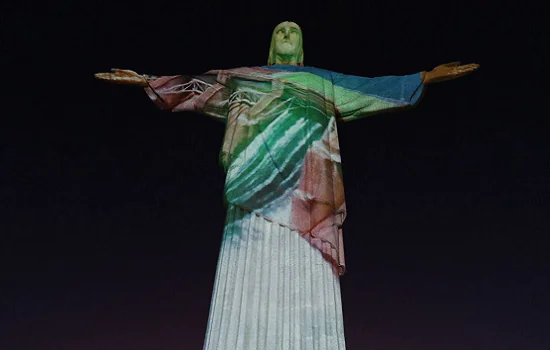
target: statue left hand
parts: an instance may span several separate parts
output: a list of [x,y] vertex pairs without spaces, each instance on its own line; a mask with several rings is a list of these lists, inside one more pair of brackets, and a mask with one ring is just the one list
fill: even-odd
[[439,82],[455,79],[469,74],[478,69],[480,64],[472,64],[460,65],[460,62],[452,62],[446,64],[440,65],[436,67],[431,71],[426,72],[422,72],[422,80],[424,84],[438,83]]

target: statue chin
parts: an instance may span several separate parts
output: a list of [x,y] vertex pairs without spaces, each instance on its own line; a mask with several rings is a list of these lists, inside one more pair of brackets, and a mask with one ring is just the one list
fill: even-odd
[[295,48],[292,44],[288,43],[283,43],[278,45],[277,44],[277,48],[276,52],[279,54],[287,56],[290,55],[295,55]]

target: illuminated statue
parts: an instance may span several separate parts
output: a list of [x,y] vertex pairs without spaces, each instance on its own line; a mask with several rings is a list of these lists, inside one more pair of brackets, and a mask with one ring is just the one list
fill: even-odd
[[454,63],[438,66],[434,70],[410,75],[369,78],[346,75],[303,65],[302,31],[296,23],[284,22],[276,27],[273,33],[267,66],[210,71],[202,75],[154,77],[123,70],[96,74],[96,78],[116,83],[143,86],[150,97],[161,109],[202,113],[224,122],[226,127],[220,160],[226,172],[225,199],[228,209],[224,235],[217,270],[204,349],[213,350],[289,350],[312,349],[340,350],[345,348],[339,279],[345,268],[341,228],[346,214],[337,128],[337,121],[351,121],[365,116],[413,105],[417,102],[426,84],[453,79],[467,74],[478,68],[477,64],[461,65]]

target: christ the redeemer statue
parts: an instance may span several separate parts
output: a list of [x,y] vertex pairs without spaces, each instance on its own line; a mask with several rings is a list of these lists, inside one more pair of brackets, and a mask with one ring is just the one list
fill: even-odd
[[453,63],[438,66],[434,70],[410,75],[369,78],[341,74],[321,69],[303,66],[302,31],[296,23],[284,22],[274,28],[267,66],[210,71],[200,75],[157,76],[140,75],[128,69],[96,74],[96,78],[116,83],[143,86],[154,103],[162,109],[178,112],[190,111],[208,115],[225,123],[226,127],[220,159],[226,172],[225,197],[227,215],[204,346],[204,350],[344,350],[345,346],[339,279],[345,270],[342,227],[346,214],[337,128],[337,122],[352,121],[369,115],[414,105],[421,95],[426,84],[457,78],[478,69],[478,65]]

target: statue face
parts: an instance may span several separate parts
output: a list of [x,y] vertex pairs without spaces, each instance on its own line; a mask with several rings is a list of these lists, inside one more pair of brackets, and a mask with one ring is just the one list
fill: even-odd
[[300,45],[301,35],[301,31],[298,25],[292,22],[284,22],[275,27],[275,54],[282,56],[286,58],[290,56],[297,56]]
[[295,22],[283,22],[275,27],[273,33],[268,64],[278,64],[297,65],[301,65],[303,61],[302,34],[300,27]]

